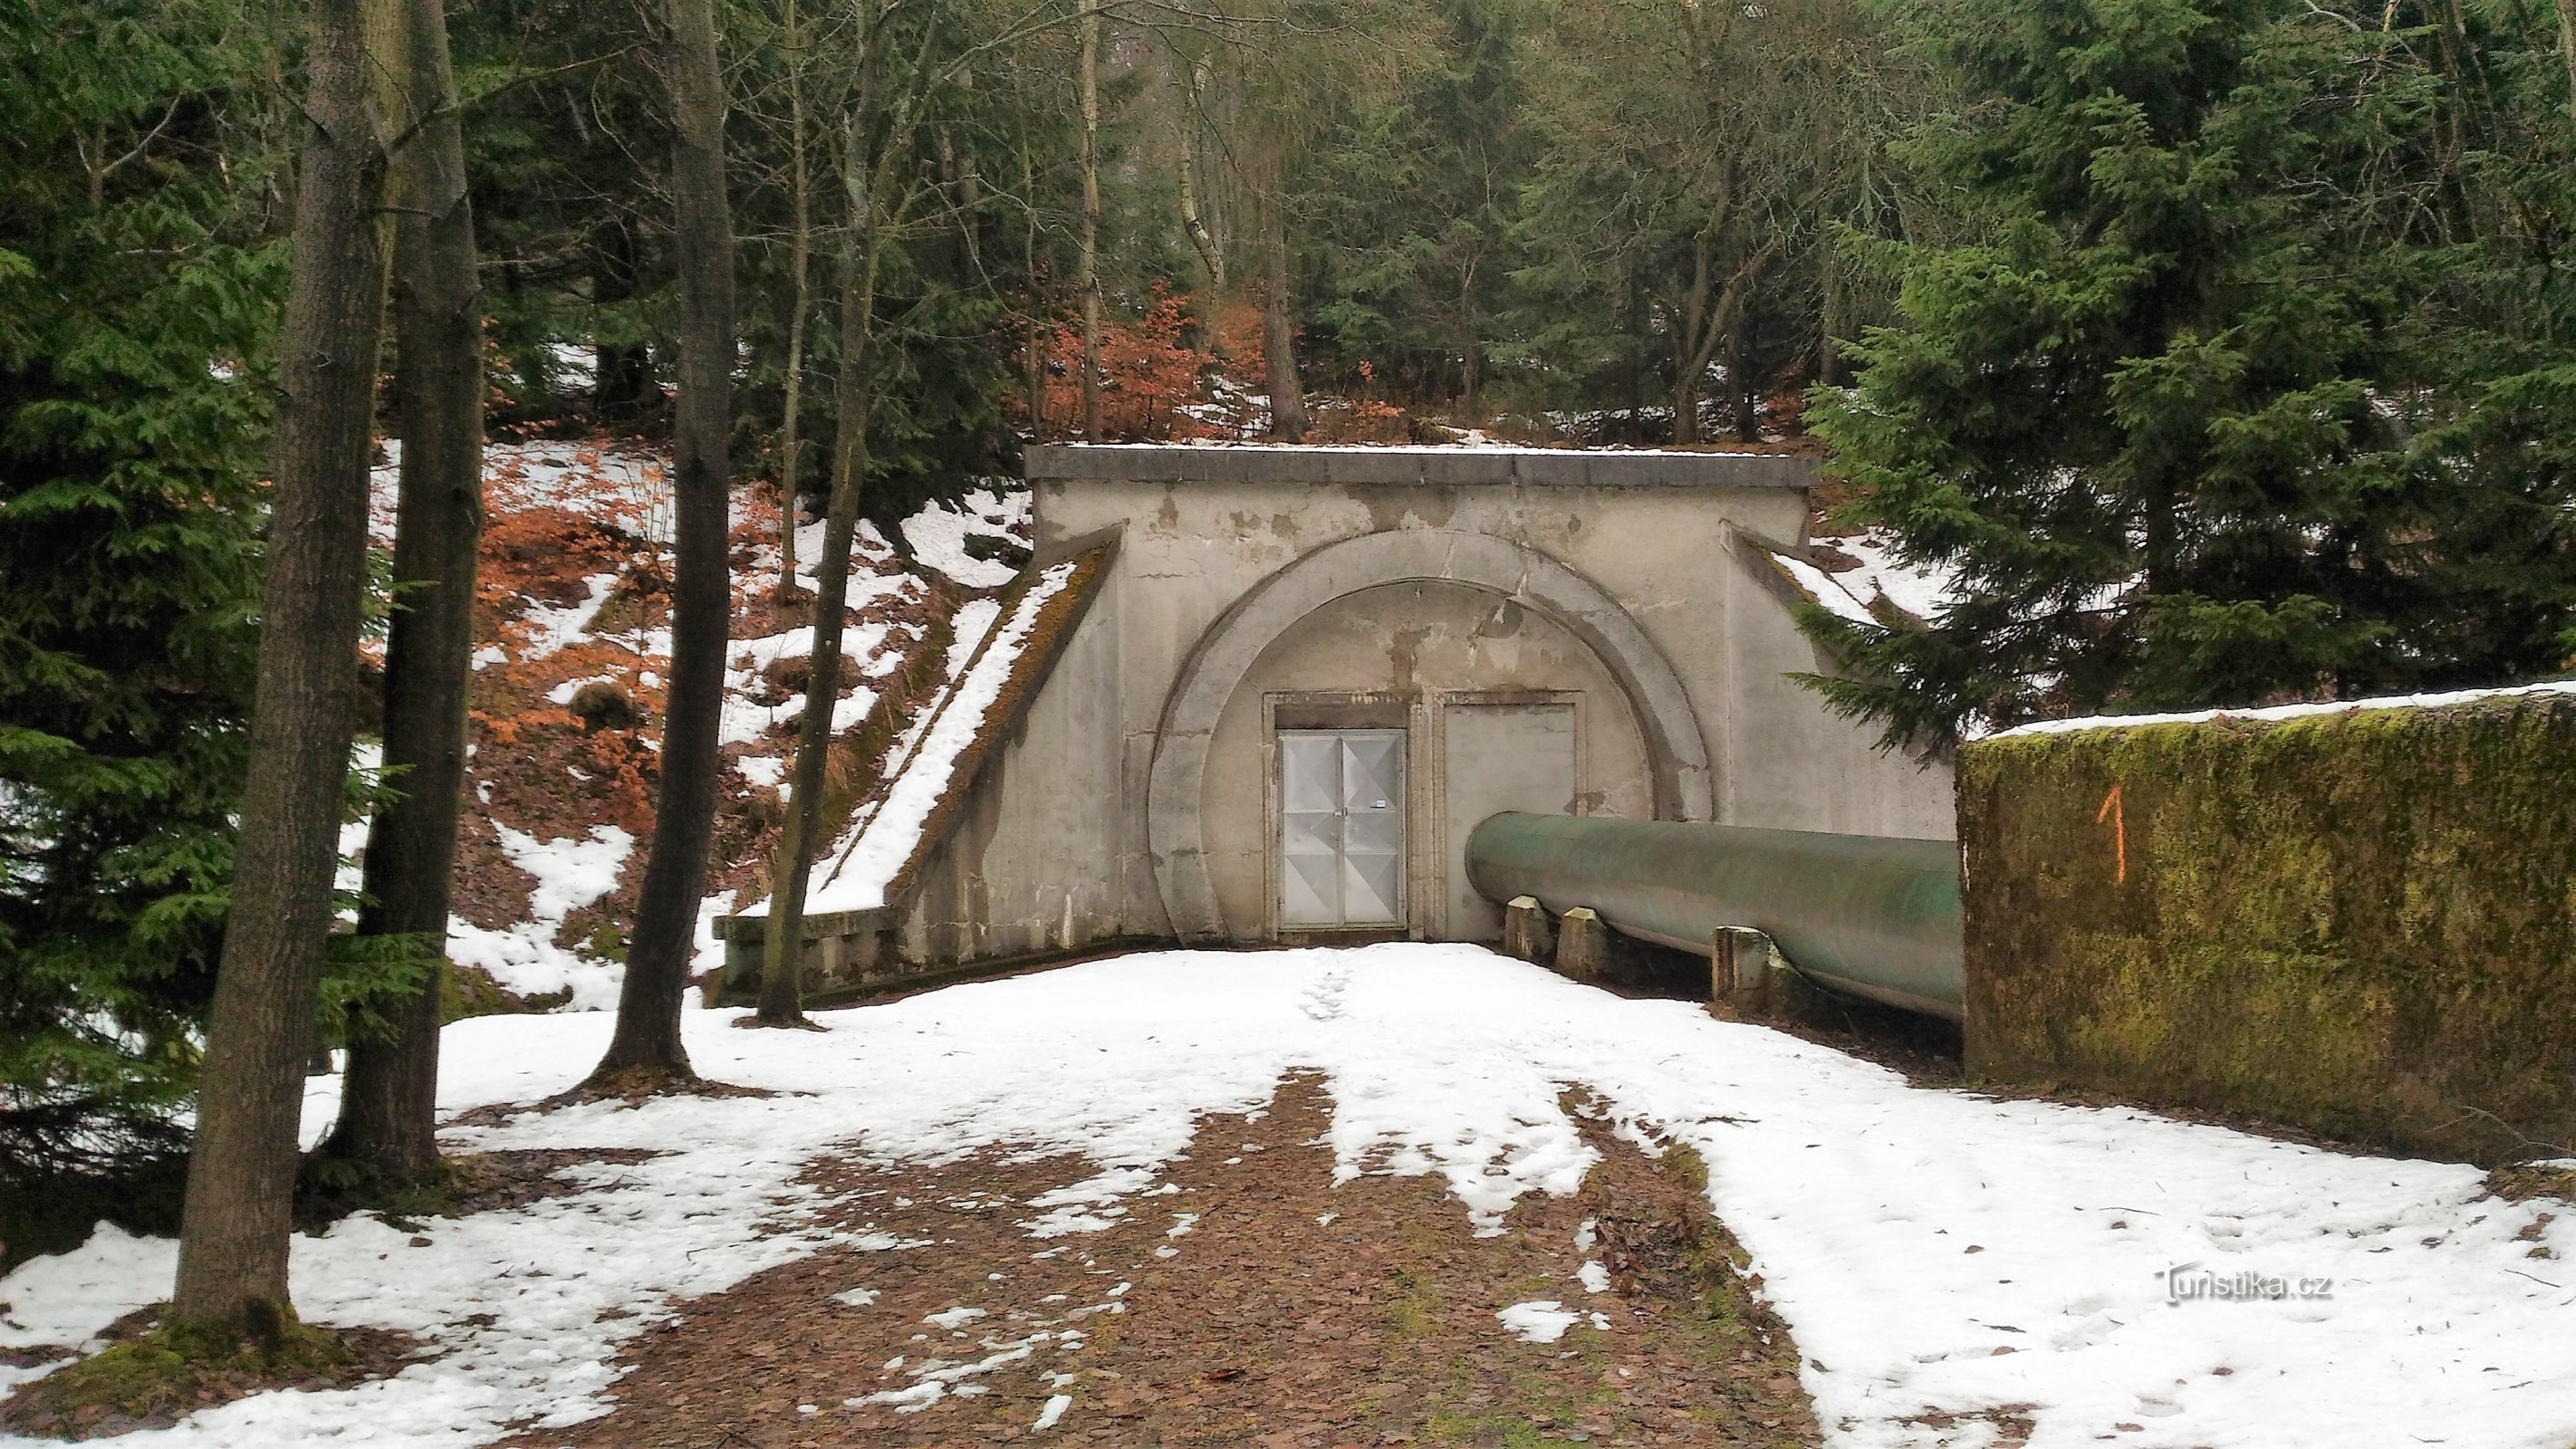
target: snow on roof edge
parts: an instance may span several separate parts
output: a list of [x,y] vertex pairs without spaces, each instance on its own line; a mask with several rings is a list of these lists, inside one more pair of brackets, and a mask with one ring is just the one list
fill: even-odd
[[[1872,601],[1857,594],[1837,574],[1802,556],[1803,550],[1764,539],[1758,535],[1738,529],[1737,536],[1756,551],[1774,578],[1807,602],[1818,605],[1848,622],[1882,629],[1888,625],[1872,611]],[[1918,617],[1887,599],[1883,588],[1872,592],[1906,618]]]
[[2372,710],[2438,708],[2499,699],[2576,694],[2576,680],[2528,685],[2376,697],[2356,700],[2294,704],[2247,709],[2216,709],[2155,714],[2093,716],[2075,719],[2036,721],[1983,737],[1988,741],[2033,736],[2156,725],[2209,723],[2218,721],[2271,722]]
[[[883,910],[904,892],[921,862],[938,841],[955,801],[972,785],[996,735],[1014,719],[1031,683],[1030,676],[1052,667],[1064,626],[1105,573],[1106,555],[1113,544],[1101,543],[1066,557],[1033,564],[1005,594],[1005,608],[943,698],[880,805],[831,856],[827,874],[807,887],[806,916]],[[767,898],[743,907],[736,919],[766,919]]]

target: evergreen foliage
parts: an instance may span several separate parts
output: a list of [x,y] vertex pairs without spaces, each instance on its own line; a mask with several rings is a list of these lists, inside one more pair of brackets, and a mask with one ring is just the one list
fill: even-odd
[[2576,593],[2565,447],[2550,416],[2570,374],[2554,323],[2532,311],[2509,317],[2482,295],[2504,269],[2534,263],[2502,216],[2564,203],[2525,197],[2518,211],[2477,197],[2510,168],[2460,141],[2498,139],[2498,120],[2563,110],[2564,74],[2520,60],[2521,87],[2481,89],[2501,111],[2471,113],[2450,21],[2403,6],[2345,14],[2284,0],[2089,0],[2062,5],[1958,4],[1924,24],[1921,43],[1960,96],[1898,148],[1917,177],[1954,195],[1949,238],[1859,245],[1901,285],[1899,318],[1854,349],[1867,368],[1850,391],[1819,391],[1814,421],[1855,490],[1851,517],[1890,528],[1903,555],[1954,571],[1954,602],[1928,628],[1891,617],[1874,629],[1811,611],[1806,626],[1852,666],[1852,677],[1812,681],[1844,711],[1884,720],[1889,741],[1947,741],[1972,719],[2006,723],[2041,714],[2255,703],[2517,679],[2557,666]]
[[[0,11],[0,634],[0,996],[0,1202],[30,1205],[32,1175],[68,1167],[112,1172],[173,1148],[165,1115],[183,1096],[220,938],[249,693],[269,348],[281,278],[269,231],[279,216],[255,80],[270,45],[257,13],[222,3],[129,3]],[[0,1236],[25,1237],[14,1211]]]

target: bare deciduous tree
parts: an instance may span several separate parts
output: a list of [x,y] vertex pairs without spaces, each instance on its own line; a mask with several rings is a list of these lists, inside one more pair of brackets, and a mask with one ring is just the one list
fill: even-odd
[[338,1123],[322,1153],[363,1168],[379,1188],[435,1182],[442,1170],[434,1131],[442,969],[464,777],[481,500],[483,421],[482,323],[473,220],[442,0],[403,0],[395,50],[379,62],[400,80],[400,116],[409,138],[392,154],[390,178],[397,220],[392,292],[398,361],[394,383],[402,439],[394,607],[387,644],[383,757],[399,793],[374,819],[365,856],[359,935],[409,938],[429,965],[419,988],[389,1007],[390,1038],[353,1037]]
[[332,911],[332,881],[354,721],[358,637],[363,593],[374,385],[384,309],[386,230],[380,204],[384,162],[371,96],[362,0],[319,0],[312,6],[292,282],[283,333],[270,533],[248,774],[227,929],[201,1068],[173,1312],[179,1317],[245,1327],[289,1313],[288,1263],[299,1116]]
[[642,883],[613,1037],[590,1083],[598,1089],[692,1079],[693,1074],[681,1035],[681,1017],[704,885],[719,773],[719,732],[732,607],[727,547],[731,374],[735,364],[733,242],[726,182],[723,79],[711,0],[667,0],[669,39],[664,67],[674,123],[671,171],[680,307],[675,429],[673,645],[652,845]]

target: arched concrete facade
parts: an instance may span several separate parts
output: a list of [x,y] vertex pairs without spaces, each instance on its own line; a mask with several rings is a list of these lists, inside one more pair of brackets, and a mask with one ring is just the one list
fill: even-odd
[[1647,740],[1657,818],[1701,821],[1714,818],[1714,783],[1707,741],[1679,676],[1663,653],[1610,594],[1560,561],[1503,537],[1455,530],[1411,528],[1368,533],[1317,548],[1262,580],[1219,618],[1185,660],[1163,711],[1148,783],[1147,826],[1158,886],[1174,933],[1186,943],[1221,939],[1226,928],[1206,863],[1201,811],[1208,746],[1228,702],[1266,648],[1312,611],[1345,596],[1384,585],[1431,581],[1459,584],[1493,593],[1559,623],[1592,650],[1617,680]]

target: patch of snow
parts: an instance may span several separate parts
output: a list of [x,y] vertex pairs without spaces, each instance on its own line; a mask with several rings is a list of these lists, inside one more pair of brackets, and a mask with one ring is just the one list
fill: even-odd
[[534,920],[557,923],[612,890],[636,841],[628,832],[610,823],[592,826],[587,842],[566,838],[544,841],[495,821],[493,825],[504,857],[535,878],[530,909]]
[[562,341],[551,341],[542,345],[549,369],[554,375],[555,380],[574,390],[588,390],[596,387],[597,353],[592,347]]
[[964,550],[969,535],[996,536],[1023,548],[1027,546],[1031,494],[1025,489],[977,488],[966,493],[954,504],[933,500],[900,526],[917,561],[971,588],[992,589],[1008,584],[1017,574],[1015,567],[996,561],[975,559]]
[[573,604],[561,606],[530,604],[523,613],[528,641],[520,656],[522,660],[537,660],[553,655],[587,631],[620,576],[613,571],[589,576],[585,581],[585,598]]
[[979,736],[1042,609],[1068,584],[1077,566],[1071,562],[1051,566],[1021,597],[1009,617],[982,637],[981,647],[969,646],[968,609],[960,609],[952,667],[960,650],[971,649],[971,663],[925,717],[882,802],[858,821],[821,883],[808,891],[807,913],[876,909],[885,903],[885,890],[914,854],[930,815],[948,791],[960,756]]
[[975,1319],[989,1316],[986,1310],[972,1307],[959,1306],[925,1316],[923,1321],[945,1329],[954,1330]]
[[1788,572],[1802,590],[1816,602],[1838,617],[1850,622],[1873,627],[1882,627],[1865,602],[1845,587],[1840,577],[1803,560],[1781,554],[1772,554],[1771,558],[1779,567]]
[[886,1391],[844,1400],[844,1407],[858,1407],[881,1404],[893,1406],[898,1413],[920,1412],[938,1402],[947,1392],[945,1384],[937,1380],[924,1380],[904,1390]]
[[1588,1292],[1601,1293],[1611,1290],[1611,1282],[1607,1268],[1595,1259],[1582,1264],[1577,1276],[1582,1285]]
[[[1148,1193],[1209,1115],[1251,1112],[1294,1070],[1321,1072],[1335,1104],[1327,1137],[1339,1174],[1438,1173],[1474,1221],[1524,1193],[1575,1193],[1593,1157],[1559,1095],[1582,1086],[1627,1136],[1692,1146],[1709,1164],[1710,1199],[1799,1343],[1803,1379],[1835,1449],[1925,1449],[1967,1442],[1930,1421],[2026,1404],[2035,1445],[2085,1445],[2153,1406],[2154,1443],[2240,1449],[2333,1449],[2434,1439],[2486,1449],[2559,1449],[2576,1436],[2576,1293],[2529,1252],[2576,1255],[2576,1211],[2486,1197],[2476,1167],[2325,1151],[2150,1114],[1914,1088],[1892,1071],[1757,1025],[1716,1021],[1691,1003],[1621,999],[1471,946],[1400,943],[1358,949],[1142,953],[817,1015],[825,1034],[736,1032],[737,1011],[689,1011],[682,1030],[699,1071],[780,1095],[593,1104],[445,1132],[448,1150],[644,1147],[664,1156],[578,1168],[583,1192],[427,1226],[428,1248],[371,1216],[292,1243],[297,1306],[313,1321],[407,1329],[448,1352],[357,1390],[258,1394],[122,1442],[227,1449],[360,1437],[386,1449],[489,1443],[519,1423],[564,1426],[607,1412],[619,1347],[701,1296],[841,1242],[803,1169],[825,1152],[931,1165],[983,1150],[1084,1157],[1083,1206]],[[536,1100],[574,1084],[598,1058],[613,1022],[597,1013],[463,1020],[444,1034],[441,1110]],[[12,1319],[77,1343],[127,1307],[167,1296],[171,1257],[104,1233],[74,1253],[28,1263],[0,1282]],[[1054,1370],[1032,1340],[994,1339],[963,1364],[928,1357],[903,1395],[928,1403],[965,1377]],[[2214,1272],[2331,1280],[2330,1297],[2168,1298],[2169,1269],[2195,1263]],[[337,1077],[310,1085],[308,1120],[330,1119]]]
[[[790,693],[774,705],[760,705],[749,696],[760,687],[760,675],[779,659],[810,655],[813,631],[806,628],[732,643],[719,731],[719,744],[749,744],[762,738],[777,726],[801,717],[808,701],[805,692]],[[874,705],[876,692],[854,682],[872,669],[881,676],[901,666],[901,651],[886,649],[893,631],[884,621],[846,625],[843,636],[842,683],[852,691],[835,703],[833,727],[836,733],[856,726]]]
[[[363,855],[371,831],[371,817],[341,823],[337,836],[337,862],[335,866],[334,891],[353,900],[363,887]],[[366,778],[371,784],[380,780],[383,772],[383,750],[381,741],[362,739],[353,742],[349,769],[352,773]],[[339,911],[342,920],[354,922],[357,908],[353,905]]]
[[[636,841],[614,824],[593,826],[588,840],[545,840],[492,821],[504,857],[536,879],[527,918],[498,931],[481,927],[461,917],[450,917],[447,954],[452,961],[486,971],[502,988],[526,997],[571,992],[565,1009],[598,1012],[615,1007],[625,968],[619,962],[596,959],[555,943],[566,918],[613,890]],[[709,918],[702,912],[701,935]]]
[[[724,963],[725,944],[717,929],[718,922],[733,911],[735,891],[729,887],[703,899],[700,903],[695,937],[695,948],[690,971],[693,980],[721,970]],[[618,974],[622,982],[622,966]]]
[[[0,1283],[0,1350],[47,1345],[84,1345],[114,1320],[167,1298],[176,1263],[176,1240],[138,1237],[102,1220],[83,1247],[74,1252],[31,1259]],[[34,1374],[0,1359],[0,1392]]]
[[546,698],[555,705],[568,707],[581,689],[595,683],[613,685],[617,683],[619,675],[608,673],[561,681],[548,691]]
[[1861,567],[1836,574],[1849,594],[1865,603],[1881,594],[1902,611],[1928,622],[1937,622],[1947,610],[1952,576],[1938,569],[1899,563],[1889,542],[1875,533],[1819,540],[1859,560]]
[[595,959],[556,945],[553,938],[561,922],[520,922],[500,931],[482,928],[460,917],[451,917],[446,954],[452,962],[485,970],[501,988],[522,996],[546,996],[569,991],[565,1010],[602,1013],[616,1007],[624,969],[616,962]]
[[2576,694],[2576,680],[2520,686],[2379,697],[2345,701],[2295,704],[2243,709],[2222,709],[2156,714],[2114,715],[2034,722],[1995,733],[1989,739],[2168,724],[2193,724],[2227,720],[2254,722],[2278,721],[2370,710],[2438,708],[2492,700]]
[[1039,1416],[1031,1426],[1033,1432],[1051,1429],[1060,1421],[1073,1402],[1073,1396],[1065,1394],[1055,1394],[1046,1399]]
[[1558,1299],[1526,1301],[1509,1305],[1494,1314],[1503,1326],[1525,1342],[1538,1343],[1555,1343],[1581,1316],[1564,1308]]
[[390,549],[396,541],[398,531],[400,463],[403,443],[399,438],[376,439],[376,445],[385,455],[386,463],[371,467],[369,478],[369,541],[374,547]]

